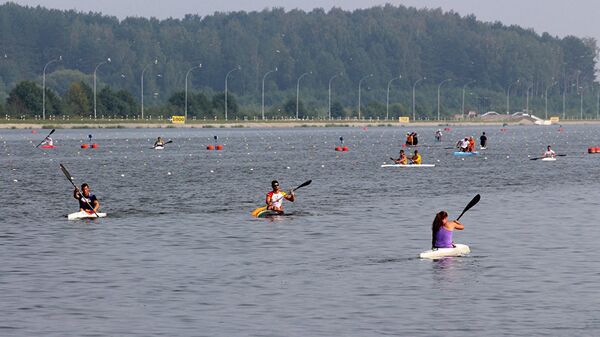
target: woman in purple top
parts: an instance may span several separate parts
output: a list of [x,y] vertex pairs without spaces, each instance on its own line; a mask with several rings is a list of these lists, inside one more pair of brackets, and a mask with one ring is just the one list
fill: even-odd
[[454,230],[463,230],[464,226],[457,221],[448,221],[448,215],[446,211],[442,211],[437,213],[433,222],[432,227],[432,248],[454,248],[452,236]]

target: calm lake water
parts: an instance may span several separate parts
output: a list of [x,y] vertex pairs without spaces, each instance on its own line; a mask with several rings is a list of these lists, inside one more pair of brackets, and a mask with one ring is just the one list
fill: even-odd
[[[600,154],[586,154],[588,146],[600,146],[600,126],[534,127],[476,127],[453,127],[440,144],[433,140],[436,127],[408,128],[185,129],[109,129],[57,130],[53,137],[58,148],[49,151],[33,148],[49,130],[0,130],[0,336],[426,336],[600,336],[600,261],[596,258],[600,235]],[[455,234],[455,241],[471,245],[471,255],[435,261],[417,259],[417,255],[431,246],[430,227],[436,211],[447,210],[454,219],[477,192],[482,201],[462,217],[466,230]],[[64,164],[79,184],[88,181],[109,217],[90,221],[67,221],[66,214],[77,210],[71,187],[58,166]],[[262,205],[272,179],[278,179],[286,190],[312,178],[313,184],[297,191],[297,202],[284,204],[291,215],[274,219],[254,219],[249,212]],[[407,131],[418,131],[423,162],[437,164],[436,168],[404,169],[379,167],[392,156],[396,156]],[[451,148],[456,140],[469,134],[477,137],[485,130],[490,144],[479,158],[454,158]],[[549,143],[558,153],[569,154],[555,162],[530,161],[527,156],[538,157]],[[157,135],[175,141],[161,152],[150,148]],[[100,148],[83,150],[78,147],[91,134]],[[341,135],[350,149],[346,154],[333,151]],[[224,151],[205,151],[216,134]]]

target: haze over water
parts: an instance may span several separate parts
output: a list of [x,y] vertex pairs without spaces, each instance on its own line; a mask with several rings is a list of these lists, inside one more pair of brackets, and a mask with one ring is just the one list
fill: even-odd
[[[600,264],[594,254],[600,235],[597,213],[600,206],[600,155],[584,153],[589,146],[600,146],[597,126],[537,127],[510,127],[503,133],[498,126],[453,127],[440,144],[434,141],[434,127],[247,129],[109,129],[57,130],[53,137],[58,148],[51,150],[33,149],[49,130],[2,130],[0,134],[0,257],[0,336],[360,336],[393,335],[414,336],[551,335],[592,336],[600,334]],[[482,201],[462,217],[466,230],[455,234],[454,241],[471,246],[470,256],[434,261],[417,259],[417,255],[431,246],[430,227],[436,211],[447,210],[454,219],[477,192]],[[88,182],[109,217],[91,221],[66,221],[66,214],[77,210],[77,203],[71,196],[72,188],[58,167],[62,162],[79,183]],[[312,184],[297,191],[297,202],[284,204],[291,216],[269,219],[253,219],[249,212],[262,205],[272,179],[278,179],[285,190],[312,178]],[[436,168],[404,169],[379,167],[397,154],[407,131],[418,131],[423,162],[436,164]],[[454,141],[469,134],[477,137],[485,130],[490,144],[480,157],[460,159],[452,156]],[[529,161],[528,156],[538,157],[549,143],[559,153],[568,154],[554,162]],[[163,152],[150,149],[156,136],[174,140]],[[91,134],[99,149],[81,150],[79,145]],[[346,154],[332,151],[341,135],[350,149]],[[217,134],[224,151],[205,151]]]

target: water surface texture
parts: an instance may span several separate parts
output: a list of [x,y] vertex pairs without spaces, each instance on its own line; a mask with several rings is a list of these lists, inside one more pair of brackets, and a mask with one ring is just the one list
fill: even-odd
[[[53,137],[58,147],[50,151],[33,148],[49,130],[0,130],[0,336],[497,336],[600,336],[600,263],[596,257],[600,236],[600,154],[586,154],[588,146],[600,146],[598,126],[534,127],[453,127],[440,144],[434,141],[435,127],[248,129],[105,129],[57,130]],[[454,219],[477,192],[482,201],[461,218],[467,230],[455,234],[455,242],[469,244],[473,253],[466,257],[434,261],[417,259],[418,254],[430,246],[430,226],[436,211],[447,210]],[[78,183],[88,182],[109,217],[89,221],[67,221],[66,214],[77,210],[71,187],[58,166],[64,164]],[[278,179],[285,190],[312,178],[313,184],[297,191],[297,202],[284,204],[291,215],[274,219],[254,219],[249,212],[263,204],[272,179]],[[396,156],[407,131],[418,131],[423,162],[438,165],[430,169],[380,168],[392,156]],[[490,144],[480,157],[455,158],[450,148],[459,137],[478,136],[486,130]],[[569,154],[555,162],[531,161],[550,144],[558,153]],[[157,135],[175,141],[160,152],[150,148]],[[350,151],[344,154],[333,150],[342,135]],[[91,133],[99,149],[79,149]],[[216,134],[224,151],[206,151]]]

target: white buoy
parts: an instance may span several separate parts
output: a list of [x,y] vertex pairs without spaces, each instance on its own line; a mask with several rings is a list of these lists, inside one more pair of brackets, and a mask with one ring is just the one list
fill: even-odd
[[288,169],[290,169],[289,165],[287,168]]
[[210,170],[210,173],[214,173],[214,171],[212,170]]
[[121,173],[121,177],[124,177],[126,175],[122,174]]
[[18,180],[16,179],[12,180],[15,182],[18,182]]
[[173,174],[171,172],[167,172],[168,176],[169,175]]

